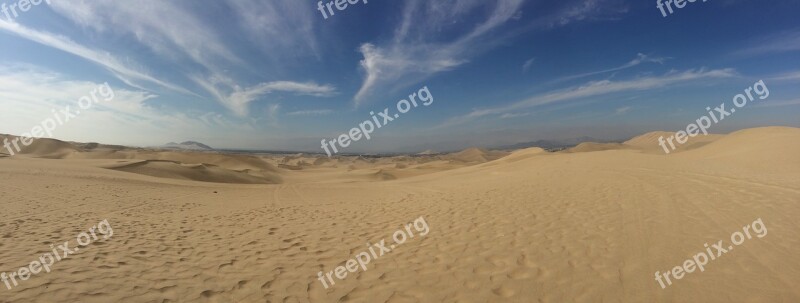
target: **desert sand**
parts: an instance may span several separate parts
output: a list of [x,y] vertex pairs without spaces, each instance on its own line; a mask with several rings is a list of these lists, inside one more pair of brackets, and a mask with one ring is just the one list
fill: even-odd
[[[214,153],[165,151],[39,139],[19,155],[0,154],[0,272],[12,272],[50,250],[50,245],[74,240],[76,235],[106,218],[113,227],[114,237],[94,243],[9,291],[0,283],[0,302],[650,302],[800,302],[800,160],[800,128],[766,127],[698,138],[666,156],[655,141],[659,133],[649,133],[619,144],[586,143],[559,153],[535,148],[513,151],[491,151],[475,148],[452,154],[431,154],[376,158],[307,155],[230,155]],[[331,270],[379,239],[389,238],[394,231],[422,215],[430,226],[430,234],[413,239],[326,290],[317,279],[317,272]],[[693,272],[663,290],[654,279],[654,271],[666,271],[706,248],[702,245],[724,239],[758,218],[762,218],[769,235],[749,240],[706,266],[705,272]]]

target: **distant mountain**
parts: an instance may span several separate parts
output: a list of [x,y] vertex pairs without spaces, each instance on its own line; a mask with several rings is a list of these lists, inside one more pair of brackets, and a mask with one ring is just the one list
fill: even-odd
[[215,150],[211,147],[202,143],[197,142],[193,141],[186,141],[181,143],[170,142],[160,147],[160,148],[171,149],[185,150],[206,151],[211,151]]
[[521,149],[533,147],[539,147],[545,149],[563,149],[572,147],[576,146],[581,143],[587,142],[606,143],[612,143],[617,141],[601,140],[590,137],[585,136],[583,137],[569,139],[557,140],[540,140],[529,142],[524,142],[511,145],[501,146],[497,149],[513,150],[511,149]]

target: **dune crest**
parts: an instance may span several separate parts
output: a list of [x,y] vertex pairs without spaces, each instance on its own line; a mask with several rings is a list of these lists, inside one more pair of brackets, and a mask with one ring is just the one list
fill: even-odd
[[137,162],[105,167],[109,169],[163,178],[177,179],[208,182],[223,183],[254,184],[276,184],[281,183],[281,177],[277,174],[266,172],[255,172],[250,170],[236,171],[219,167],[215,165],[199,163],[197,164],[188,164],[175,161],[163,160],[144,160]]
[[[624,142],[623,144],[648,153],[665,153],[663,148],[659,143],[659,138],[662,137],[666,140],[670,137],[675,135],[675,132],[655,131],[638,136]],[[685,151],[699,148],[717,140],[718,140],[726,135],[712,134],[704,135],[699,133],[697,136],[688,138],[687,142],[683,144],[679,144],[673,139],[676,148],[669,153],[679,153]],[[665,143],[669,149],[670,148],[669,144]]]
[[632,149],[633,147],[629,145],[617,143],[603,143],[585,142],[573,147],[568,149],[563,152],[567,153],[571,153],[594,152],[600,151],[615,150]]
[[508,152],[496,151],[490,151],[482,148],[472,147],[456,153],[446,155],[446,158],[455,161],[466,163],[483,163],[498,159],[508,155]]
[[[544,156],[563,154],[602,152],[640,152],[648,154],[664,154],[658,143],[658,137],[673,135],[668,132],[651,132],[633,138],[623,143],[601,143],[585,142],[564,151],[551,153],[539,148],[529,148],[509,152],[470,148],[456,153],[446,154],[383,157],[339,156],[332,158],[312,154],[264,155],[227,154],[212,152],[156,150],[90,143],[80,143],[66,142],[53,139],[38,139],[19,154],[23,157],[74,160],[98,161],[97,166],[118,171],[162,178],[220,183],[263,184],[276,184],[298,180],[305,182],[318,182],[322,176],[333,174],[339,178],[358,180],[385,181],[411,178],[470,167],[496,167]],[[784,164],[775,165],[775,169],[791,165],[795,159],[787,155],[786,149],[796,147],[792,137],[796,135],[798,128],[769,127],[744,130],[727,135],[700,136],[683,145],[669,156],[683,155],[690,158],[733,159],[749,158],[756,159],[768,156],[775,159],[782,159]],[[108,165],[107,161],[112,159],[135,161]],[[783,143],[783,149],[760,148]],[[743,156],[750,153],[757,153],[749,157]],[[3,159],[9,156],[0,154]],[[754,161],[751,165],[760,165]]]

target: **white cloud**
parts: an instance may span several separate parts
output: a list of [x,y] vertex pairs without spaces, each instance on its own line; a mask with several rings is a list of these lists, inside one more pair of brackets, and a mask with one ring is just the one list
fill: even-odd
[[708,79],[736,77],[736,72],[732,69],[722,69],[712,70],[701,69],[697,70],[689,70],[682,72],[670,72],[662,76],[653,76],[624,81],[612,81],[608,80],[591,82],[579,87],[560,90],[549,93],[534,96],[524,100],[504,106],[484,109],[477,109],[465,115],[452,118],[444,122],[441,126],[449,126],[464,123],[485,116],[502,114],[552,103],[576,100],[615,93],[634,91],[644,91],[652,89],[665,87],[676,84]]
[[621,115],[626,113],[630,111],[633,108],[629,106],[624,106],[626,107],[622,107],[615,110],[615,112],[617,115]]
[[[229,48],[224,38],[225,34],[219,32],[207,22],[195,14],[190,6],[182,2],[168,2],[157,0],[141,0],[135,5],[121,5],[115,0],[78,0],[74,1],[53,3],[54,10],[77,24],[104,34],[112,33],[129,35],[161,57],[187,69],[182,63],[186,57],[200,69],[185,76],[210,94],[213,99],[240,116],[247,115],[248,104],[266,94],[279,91],[315,96],[330,96],[335,90],[332,86],[286,81],[264,82],[245,89],[229,70],[231,66],[248,66]],[[310,13],[304,11],[307,6],[295,1],[263,1],[242,0],[202,4],[208,9],[216,10],[231,8],[247,34],[251,35],[253,41],[264,41],[263,45],[274,51],[295,52],[302,43],[296,43],[297,37],[302,37],[305,46],[315,49]]]
[[[452,70],[465,63],[475,56],[494,48],[515,35],[534,29],[543,29],[566,25],[574,22],[588,20],[606,20],[626,11],[628,7],[613,0],[587,0],[565,1],[564,8],[553,14],[530,21],[522,21],[521,9],[526,0],[487,1],[483,0],[408,0],[405,4],[400,24],[396,29],[392,39],[382,44],[366,43],[361,46],[360,50],[364,58],[360,63],[365,75],[362,85],[355,97],[355,105],[359,106],[376,91],[390,90],[418,83],[436,74]],[[513,23],[520,27],[498,34],[498,29]],[[484,18],[472,26],[468,25],[477,15]],[[452,39],[442,39],[442,33],[446,33]],[[529,22],[526,26],[521,22]]]
[[251,87],[243,88],[236,84],[229,78],[218,76],[206,79],[201,77],[193,77],[194,81],[210,93],[221,103],[237,115],[242,117],[248,114],[249,105],[253,102],[266,95],[276,92],[284,92],[317,97],[328,97],[337,94],[336,89],[331,85],[320,85],[312,82],[304,83],[285,81],[278,81],[263,83]]
[[595,75],[618,71],[635,67],[644,63],[655,63],[662,64],[669,58],[655,57],[651,57],[645,54],[639,53],[637,57],[626,63],[620,66],[608,69],[580,74],[566,77],[553,81],[555,82],[559,82],[578,79]]
[[529,116],[531,114],[529,113],[506,113],[500,116],[501,119],[508,119],[512,118]]
[[[143,146],[158,145],[171,141],[202,136],[206,138],[211,136],[224,137],[232,132],[247,134],[251,136],[263,135],[263,131],[255,131],[250,124],[238,122],[216,113],[195,113],[190,110],[185,113],[166,113],[149,105],[157,96],[149,92],[133,90],[112,86],[114,93],[113,99],[96,103],[88,110],[81,110],[80,114],[65,124],[58,127],[54,133],[54,138],[84,142],[99,142],[111,144],[137,144]],[[90,81],[74,80],[67,76],[35,66],[19,64],[0,64],[0,104],[4,110],[0,112],[0,132],[18,135],[29,131],[44,120],[53,116],[53,111],[63,110],[68,104],[74,113],[78,108],[77,99],[86,96],[103,84]],[[164,128],[169,128],[170,132],[165,132]]]
[[786,73],[772,77],[771,80],[780,81],[795,81],[800,80],[800,71],[796,71],[792,72]]
[[312,54],[319,57],[319,52],[314,22],[318,17],[315,10],[311,8],[308,1],[284,0],[265,1],[257,0],[230,0],[226,1],[233,9],[238,16],[239,24],[243,31],[249,35],[264,51],[266,55],[273,56],[283,54],[285,50],[289,50],[295,55],[299,52]]
[[580,0],[576,5],[568,6],[559,13],[553,16],[550,26],[563,26],[571,23],[590,20],[611,20],[615,19],[617,15],[628,12],[628,7],[620,1],[596,0]]
[[[491,43],[492,38],[489,34],[513,18],[525,0],[510,0],[494,2],[489,4],[485,1],[471,0],[449,0],[435,1],[411,0],[406,3],[401,23],[397,28],[393,40],[385,45],[366,43],[361,46],[360,50],[364,58],[360,63],[365,73],[364,82],[354,98],[357,106],[361,104],[377,90],[389,87],[394,88],[421,81],[434,74],[450,70],[466,62],[476,53],[480,52]],[[465,19],[467,15],[471,15],[478,9],[488,10],[483,21],[463,32],[450,41],[440,41],[434,34],[444,31],[462,30],[464,25],[457,20]]]
[[74,42],[66,37],[32,29],[16,23],[0,19],[0,30],[14,34],[22,38],[69,53],[87,60],[106,68],[113,73],[121,80],[134,87],[141,88],[138,84],[135,84],[132,80],[146,81],[169,89],[187,94],[192,94],[191,92],[179,86],[162,81],[121,62],[124,62],[116,58],[107,52],[100,52]]
[[795,100],[775,101],[771,101],[761,102],[752,107],[761,108],[776,107],[791,106],[795,106],[800,105],[800,98]]
[[321,110],[309,110],[290,112],[285,115],[289,116],[319,116],[332,114],[335,111],[328,109],[323,109]]
[[75,0],[71,1],[53,1],[52,6],[55,11],[84,27],[93,29],[101,33],[108,32],[129,34],[156,53],[160,55],[176,59],[183,57],[187,57],[200,64],[213,70],[215,59],[225,59],[232,62],[240,61],[206,22],[191,14],[189,9],[174,2],[155,0],[139,0],[136,5],[121,5],[119,1],[109,0]]
[[751,41],[750,44],[754,46],[732,53],[739,56],[747,56],[771,54],[789,52],[800,51],[800,31],[788,31],[768,36],[757,41]]
[[[73,111],[78,110],[77,99],[86,96],[103,84],[86,81],[68,80],[62,75],[30,66],[16,66],[2,65],[0,69],[0,97],[2,101],[4,110],[2,114],[5,127],[12,126],[16,128],[5,130],[17,134],[28,131],[36,124],[45,119],[53,116],[53,110],[59,111],[70,105]],[[133,91],[120,88],[113,88],[114,98],[108,101],[103,101],[93,104],[91,110],[82,112],[75,120],[91,120],[96,118],[100,112],[113,113],[119,116],[117,121],[121,121],[128,117],[135,117],[139,119],[144,119],[152,114],[144,104],[148,100],[158,97],[150,93],[142,91]]]
[[535,60],[535,58],[531,58],[531,59],[525,61],[525,62],[522,67],[523,72],[526,73],[527,73],[534,62]]

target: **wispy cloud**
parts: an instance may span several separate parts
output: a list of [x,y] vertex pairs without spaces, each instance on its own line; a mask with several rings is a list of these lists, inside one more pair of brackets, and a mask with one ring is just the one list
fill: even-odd
[[535,60],[535,58],[531,58],[531,59],[525,61],[522,67],[523,73],[527,73],[534,62]]
[[771,78],[771,80],[780,81],[796,81],[800,80],[800,71],[793,71],[795,72],[790,72],[775,76]]
[[267,56],[309,54],[319,57],[320,53],[314,22],[318,17],[314,14],[316,10],[310,9],[309,2],[288,0],[269,1],[251,0],[227,0],[228,5],[232,7],[238,18],[240,28],[256,42]]
[[[493,37],[489,34],[513,18],[525,0],[511,0],[492,2],[473,0],[447,0],[437,1],[411,0],[406,2],[401,23],[395,31],[394,38],[386,44],[378,45],[367,43],[362,45],[360,50],[364,58],[360,63],[365,73],[364,82],[354,98],[357,106],[364,102],[376,90],[406,85],[423,80],[434,74],[451,70],[467,61],[475,54],[483,50]],[[462,29],[463,23],[456,22],[482,11],[483,20],[470,28]],[[451,36],[455,38],[444,41],[434,33],[461,31]]]
[[268,122],[271,126],[276,127],[279,125],[279,113],[281,108],[281,104],[271,104],[267,107],[266,111],[266,115]]
[[785,31],[780,33],[767,36],[767,37],[752,41],[749,43],[755,46],[749,47],[735,52],[732,54],[739,56],[750,56],[789,52],[800,51],[800,30],[796,30],[792,31]]
[[229,50],[219,36],[208,23],[193,15],[188,7],[180,7],[180,3],[155,0],[139,0],[136,5],[121,5],[118,1],[110,0],[78,0],[69,2],[61,1],[55,1],[52,6],[55,11],[83,27],[93,29],[98,32],[103,33],[129,34],[157,54],[170,58],[177,59],[184,57],[188,57],[196,63],[211,69],[215,69],[214,63],[222,59],[232,62],[240,62],[233,52]]
[[699,69],[680,72],[673,71],[661,76],[653,76],[624,81],[612,81],[608,80],[591,82],[579,87],[560,90],[549,93],[534,96],[524,100],[504,106],[484,109],[477,109],[465,115],[449,119],[439,126],[450,126],[464,123],[485,116],[502,114],[553,103],[576,100],[622,92],[641,91],[665,87],[672,85],[705,79],[726,78],[734,77],[738,74],[732,69],[720,69],[714,70]]
[[507,119],[521,117],[529,116],[531,114],[529,113],[506,113],[500,116],[501,119]]
[[211,78],[194,77],[193,80],[216,98],[221,103],[237,115],[243,117],[247,115],[249,111],[249,105],[253,102],[258,100],[266,95],[276,92],[282,92],[293,93],[297,95],[302,95],[320,97],[328,97],[337,94],[336,89],[331,85],[321,85],[311,82],[305,83],[286,81],[279,81],[263,83],[254,86],[243,88],[237,85],[229,78],[216,76]]
[[[364,57],[361,62],[361,66],[366,74],[364,82],[355,96],[356,106],[360,105],[379,87],[400,83],[408,84],[430,76],[437,73],[450,70],[464,63],[464,61],[456,61],[450,52],[459,50],[446,49],[432,50],[427,55],[421,55],[425,52],[421,46],[396,46],[389,50],[368,43],[361,46],[360,50]],[[415,53],[421,56],[415,58]]]
[[628,112],[633,108],[629,106],[625,106],[625,107],[618,108],[615,110],[615,114],[620,115],[622,115]]
[[309,110],[290,112],[285,115],[289,116],[319,116],[332,114],[335,111],[328,109],[323,109],[321,110]]
[[637,56],[637,57],[626,63],[622,65],[613,68],[597,71],[585,73],[580,74],[566,77],[553,81],[556,82],[560,82],[578,79],[591,76],[612,72],[619,71],[635,67],[645,63],[655,63],[662,64],[670,58],[658,57],[653,57],[640,53]]
[[775,101],[761,102],[753,106],[753,107],[758,108],[781,107],[786,106],[795,106],[800,105],[800,99],[795,99],[797,100],[786,100],[780,101],[782,100]]
[[168,89],[186,94],[193,94],[192,92],[179,86],[157,79],[124,63],[109,53],[97,51],[85,46],[79,44],[65,37],[29,28],[17,23],[0,19],[0,30],[5,31],[31,41],[66,52],[97,64],[109,70],[121,80],[134,87],[143,88],[133,81],[145,81]]
[[[54,137],[69,140],[82,140],[86,142],[101,140],[105,143],[120,143],[149,142],[163,133],[163,127],[169,126],[173,131],[189,133],[201,129],[212,130],[204,123],[181,113],[167,114],[149,106],[148,101],[158,97],[152,93],[112,86],[114,93],[113,99],[96,103],[88,110],[81,110],[80,115],[72,119],[69,124],[58,127],[54,133]],[[26,132],[46,118],[53,117],[53,112],[70,106],[74,114],[78,108],[77,101],[80,97],[87,96],[101,84],[90,81],[73,80],[68,76],[35,66],[27,65],[14,65],[2,64],[0,68],[0,98],[4,104],[4,109],[0,114],[0,119],[4,122],[0,131],[16,134]]]
[[[102,83],[95,83],[90,81],[70,80],[63,75],[31,65],[13,65],[5,64],[0,66],[0,98],[14,106],[7,106],[7,111],[30,110],[29,115],[22,115],[26,117],[46,116],[50,115],[50,108],[62,108],[66,105],[75,103],[81,97],[85,96],[91,91],[97,88]],[[114,99],[109,101],[96,104],[95,108],[111,110],[121,114],[140,116],[145,108],[144,102],[158,96],[148,92],[127,90],[119,88],[114,88]]]
[[550,27],[563,26],[571,23],[583,21],[614,20],[621,14],[628,12],[628,7],[623,1],[609,0],[580,0],[575,4],[566,6],[557,14],[551,15]]
[[[452,70],[468,62],[474,57],[495,47],[517,34],[536,29],[547,29],[585,20],[606,20],[626,11],[628,7],[615,0],[587,0],[565,1],[561,9],[552,14],[530,20],[523,20],[520,10],[526,1],[522,0],[487,1],[483,0],[410,0],[405,3],[401,21],[390,41],[380,44],[366,43],[361,46],[360,51],[364,58],[360,63],[365,75],[362,86],[354,97],[356,106],[362,104],[376,91],[401,87],[420,82],[436,74]],[[504,34],[494,34],[511,23],[516,22],[519,27]],[[472,22],[476,16],[483,17],[477,22]],[[442,33],[447,33],[448,40],[442,38]],[[466,27],[465,24],[475,24]]]
[[[129,35],[165,60],[188,71],[184,76],[210,94],[211,98],[240,116],[248,115],[248,104],[267,94],[274,92],[288,92],[313,96],[328,96],[336,91],[332,86],[288,81],[270,81],[246,87],[236,78],[237,72],[249,68],[228,45],[224,38],[225,34],[201,19],[187,3],[166,2],[157,0],[143,0],[134,5],[122,5],[112,0],[78,0],[67,2],[53,3],[54,10],[77,24],[103,34],[112,33]],[[296,1],[265,1],[242,0],[203,4],[212,10],[231,9],[241,23],[240,27],[256,41],[264,41],[262,46],[269,46],[269,50],[283,55],[296,52],[300,45],[316,49],[310,18],[305,6]],[[303,37],[302,43],[298,43],[296,37]]]

